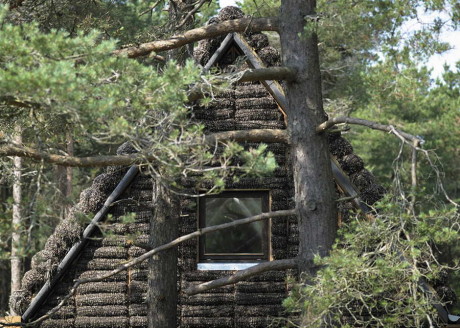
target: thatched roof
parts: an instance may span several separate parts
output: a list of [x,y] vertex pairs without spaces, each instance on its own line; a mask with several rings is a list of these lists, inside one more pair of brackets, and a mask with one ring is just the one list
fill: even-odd
[[[178,291],[180,295],[178,307],[179,327],[265,327],[282,312],[281,301],[287,296],[286,272],[269,272],[248,281],[189,297],[180,294],[189,285],[222,277],[230,273],[225,271],[197,271],[197,243],[192,240],[179,245],[179,268]],[[73,280],[79,277],[93,277],[114,268],[119,264],[142,254],[149,248],[149,223],[153,217],[152,196],[152,179],[141,173],[111,210],[112,218],[105,226],[106,233],[99,233],[85,248],[78,259],[37,314],[43,314],[58,302],[60,298],[68,292]],[[147,307],[145,301],[147,290],[147,266],[143,265],[118,274],[101,282],[85,284],[79,288],[75,296],[57,313],[43,323],[42,327],[141,327],[147,324]],[[82,192],[79,202],[64,221],[60,223],[47,242],[44,249],[34,256],[31,270],[26,273],[22,282],[22,289],[12,295],[11,302],[18,313],[24,313],[34,295],[55,273],[60,262],[72,246],[80,237],[86,223],[82,218],[86,214],[97,212],[109,194],[115,187],[127,168],[111,167],[95,179],[91,187]],[[218,94],[212,102],[206,105],[196,105],[191,112],[195,118],[204,124],[208,132],[259,128],[286,129],[285,118],[278,102],[270,95],[265,86],[258,82],[232,84],[227,91]],[[228,189],[271,189],[271,210],[289,209],[293,207],[294,188],[287,144],[272,143],[267,146],[274,154],[280,166],[270,178],[242,178],[237,182],[227,184]],[[342,168],[356,186],[362,199],[372,205],[385,191],[375,180],[372,174],[364,168],[363,161],[354,153],[351,145],[337,133],[329,136],[331,154],[336,157]],[[296,217],[290,217],[272,222],[271,231],[272,257],[277,260],[294,257],[298,254],[298,231]],[[248,32],[243,35],[267,66],[279,65],[280,57],[278,51],[270,46],[265,34]],[[196,200],[183,198],[179,231],[183,234],[196,230],[197,212],[189,205]],[[224,38],[201,41],[195,53],[198,62],[205,66]],[[238,53],[226,53],[215,63],[222,68],[240,69],[246,67],[247,63],[238,61]],[[242,17],[243,13],[236,7],[226,7],[210,23]],[[124,223],[120,218],[129,211],[136,214],[134,223]],[[349,203],[340,203],[342,215],[345,219],[353,205]],[[129,153],[134,150],[127,145],[122,145],[118,153]],[[252,143],[243,143],[246,148],[257,146]]]

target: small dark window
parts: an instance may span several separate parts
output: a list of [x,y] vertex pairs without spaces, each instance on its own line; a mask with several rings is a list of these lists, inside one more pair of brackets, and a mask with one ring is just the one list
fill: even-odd
[[[268,232],[269,222],[265,220],[245,225],[239,226],[234,228],[210,233],[200,238],[200,261],[219,261],[223,262],[265,260],[269,260],[269,236]],[[231,222],[240,219],[252,216],[269,211],[269,195],[268,191],[228,191],[217,195],[207,196],[200,199],[199,206],[200,228]]]

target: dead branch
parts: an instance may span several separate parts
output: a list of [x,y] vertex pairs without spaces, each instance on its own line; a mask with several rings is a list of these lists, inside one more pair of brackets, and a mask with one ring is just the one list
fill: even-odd
[[[324,122],[317,126],[316,131],[317,133],[321,133],[334,126],[337,124],[345,123],[365,126],[373,129],[391,133],[402,141],[401,147],[406,144],[410,146],[414,150],[419,151],[424,154],[431,168],[435,171],[436,177],[438,181],[438,185],[447,201],[456,207],[460,206],[458,203],[451,199],[444,188],[440,171],[433,162],[431,158],[428,150],[420,148],[421,142],[422,140],[418,137],[397,129],[391,125],[386,125],[375,122],[362,119],[347,117],[337,117]],[[416,187],[416,175],[414,175],[416,166],[416,158],[413,156],[412,171],[412,186],[414,190]],[[401,148],[400,154],[403,149]]]
[[139,16],[140,17],[155,9],[162,1],[163,0],[159,0],[157,1],[151,6],[146,10],[140,13]]
[[287,259],[279,260],[268,262],[264,262],[244,270],[239,271],[232,275],[197,285],[188,288],[183,292],[189,296],[204,292],[208,290],[217,288],[236,283],[267,271],[276,271],[297,268],[297,264],[298,260],[295,258],[293,259]]
[[116,155],[112,156],[103,156],[81,157],[68,156],[52,154],[27,147],[13,144],[0,144],[0,156],[13,156],[24,157],[39,161],[43,161],[48,163],[71,167],[100,167],[116,165],[131,165],[145,160],[149,160],[149,158],[134,157],[128,156],[120,156]]
[[177,30],[183,27],[192,16],[207,2],[209,2],[209,0],[200,0],[200,1],[190,12],[189,11],[185,17],[176,28]]
[[276,129],[254,129],[250,130],[229,131],[216,133],[205,136],[205,142],[212,145],[220,141],[232,141],[241,142],[245,141],[252,142],[279,143],[289,143],[289,138],[286,130]]
[[245,224],[268,219],[273,219],[296,215],[297,211],[294,209],[289,210],[282,210],[273,212],[269,212],[246,218],[223,224],[207,227],[186,235],[179,237],[168,243],[155,248],[136,258],[119,266],[115,269],[105,274],[95,277],[83,279],[76,279],[69,293],[64,297],[62,299],[60,303],[45,314],[32,322],[28,323],[28,325],[32,326],[37,324],[48,318],[58,311],[75,293],[78,287],[83,284],[93,282],[97,282],[110,277],[141,263],[159,252],[172,248],[185,241],[194,238],[213,232]]
[[317,133],[321,133],[335,125],[345,123],[364,126],[369,127],[369,128],[382,131],[387,132],[397,135],[398,134],[408,141],[414,142],[415,141],[420,142],[419,138],[415,136],[410,134],[396,129],[391,125],[386,125],[379,123],[367,120],[357,118],[345,117],[336,117],[322,123],[316,128]]
[[[121,155],[114,155],[82,157],[69,156],[52,154],[28,147],[14,144],[0,143],[0,156],[13,156],[24,157],[53,164],[70,167],[93,167],[116,166],[126,166],[148,162],[154,162],[157,158],[152,155],[133,155],[129,156]],[[252,130],[228,131],[205,136],[204,143],[213,145],[217,142],[222,142],[231,140],[236,141],[267,142],[267,143],[276,142],[288,143],[288,137],[285,130],[271,129],[256,129]]]
[[130,47],[114,51],[113,54],[117,55],[126,56],[130,58],[134,58],[147,55],[152,52],[159,52],[169,50],[180,47],[184,45],[204,39],[213,38],[227,33],[234,32],[255,31],[253,32],[266,31],[278,31],[278,18],[254,18],[248,17],[234,20],[231,20],[194,29],[182,33],[165,40],[161,40],[144,43],[134,47]]
[[265,80],[279,80],[294,81],[296,77],[296,73],[294,69],[286,67],[267,67],[269,68],[247,69],[238,73],[217,75],[213,80],[221,80],[223,81],[231,79],[232,76],[237,76],[236,82],[260,81]]

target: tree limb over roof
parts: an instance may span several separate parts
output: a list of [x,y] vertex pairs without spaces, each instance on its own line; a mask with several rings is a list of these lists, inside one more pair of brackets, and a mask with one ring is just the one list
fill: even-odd
[[152,41],[135,46],[114,51],[112,54],[126,56],[130,58],[134,58],[148,55],[153,52],[159,52],[177,48],[190,43],[205,39],[212,38],[232,32],[239,32],[252,31],[256,32],[263,31],[278,31],[278,18],[273,17],[269,18],[258,18],[248,17],[246,18],[236,19],[193,29],[177,35],[165,40]]

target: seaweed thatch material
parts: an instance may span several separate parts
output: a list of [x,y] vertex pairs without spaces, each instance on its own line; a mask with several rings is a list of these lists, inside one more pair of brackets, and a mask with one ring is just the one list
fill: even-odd
[[[266,327],[273,323],[273,319],[282,315],[281,301],[286,297],[289,286],[286,282],[287,273],[295,275],[295,271],[266,272],[249,280],[186,298],[182,291],[193,285],[229,275],[231,271],[197,271],[198,251],[196,240],[189,240],[178,246],[178,293],[178,327],[184,328],[189,327]],[[153,179],[140,173],[125,194],[111,208],[112,218],[101,225],[101,231],[93,237],[71,269],[54,291],[37,315],[42,315],[60,300],[69,290],[74,279],[95,277],[108,272],[120,264],[143,254],[149,249],[149,223],[153,219],[155,210],[152,200]],[[40,327],[114,327],[118,328],[145,327],[147,323],[147,313],[148,267],[143,264],[100,281],[81,285],[69,303],[50,318],[42,323]],[[59,262],[74,243],[79,240],[83,228],[88,222],[88,215],[97,211],[120,180],[127,167],[110,167],[95,179],[91,187],[84,191],[69,217],[60,224],[47,242],[44,250],[34,256],[31,270],[24,276],[22,290],[14,293],[11,300],[19,314],[24,312],[32,297],[45,282],[53,276]],[[220,93],[207,105],[195,105],[192,109],[192,116],[204,125],[207,132],[261,128],[286,129],[284,117],[277,104],[260,82],[232,84],[226,91]],[[236,182],[227,181],[226,187],[230,189],[270,189],[272,211],[294,208],[294,189],[287,145],[279,143],[268,143],[268,150],[272,151],[280,167],[269,177],[243,177]],[[330,136],[330,150],[356,185],[363,200],[373,203],[385,192],[369,171],[365,170],[361,159],[353,153],[353,147],[337,133]],[[299,235],[296,217],[273,220],[271,227],[272,258],[283,259],[297,256]],[[269,46],[268,39],[264,34],[247,31],[244,35],[249,43],[268,66],[278,65],[280,60],[277,50]],[[195,231],[197,227],[196,199],[185,198],[180,201],[182,209],[179,226],[180,234],[186,234]],[[204,66],[225,37],[215,39],[201,41],[195,52],[197,61]],[[210,19],[209,24],[243,17],[241,10],[235,7],[226,7],[216,18]],[[245,66],[232,56],[223,56],[217,65],[223,68],[231,66],[237,69]],[[117,154],[128,154],[137,151],[129,144],[124,144],[118,150]],[[352,203],[339,203],[339,209],[344,217],[352,207]],[[124,222],[123,215],[131,212],[135,213],[134,221]],[[184,179],[184,187],[195,187],[194,179]],[[257,147],[258,143],[242,143],[245,148]]]

